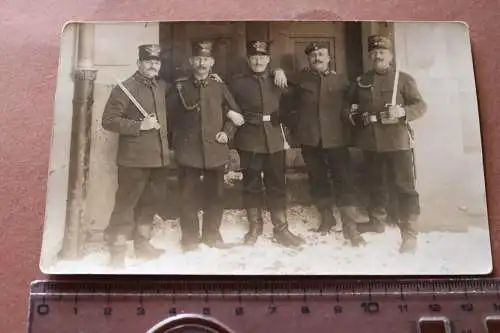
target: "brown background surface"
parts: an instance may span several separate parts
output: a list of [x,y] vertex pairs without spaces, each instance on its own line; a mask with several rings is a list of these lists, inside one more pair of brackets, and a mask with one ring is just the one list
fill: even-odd
[[499,84],[500,64],[497,59],[500,53],[500,2],[492,0],[416,0],[400,1],[396,0],[374,1],[288,0],[273,1],[259,0],[246,1],[220,0],[209,1],[201,0],[145,1],[119,0],[77,0],[67,1],[45,0],[2,0],[0,4],[0,171],[0,324],[2,332],[25,332],[28,288],[31,280],[44,278],[38,268],[44,212],[44,205],[51,134],[53,103],[59,52],[59,34],[66,20],[184,20],[231,19],[235,20],[260,19],[305,19],[378,20],[447,20],[466,21],[470,26],[474,57],[483,137],[490,222],[495,253],[494,259],[497,276],[500,260],[500,206],[496,205],[500,198],[500,151],[497,147],[500,139],[500,115],[498,111],[500,104]]

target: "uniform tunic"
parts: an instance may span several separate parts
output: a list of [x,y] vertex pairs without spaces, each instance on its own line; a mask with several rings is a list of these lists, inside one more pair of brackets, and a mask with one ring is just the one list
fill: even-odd
[[144,116],[119,86],[114,87],[106,104],[102,117],[102,128],[120,134],[118,148],[117,163],[122,166],[135,167],[160,167],[169,165],[169,156],[166,103],[165,98],[168,88],[168,84],[161,80],[149,80],[137,71],[135,74],[123,82],[123,86],[129,91],[148,114],[154,114],[160,125],[160,130],[140,131],[140,124]]
[[240,111],[224,83],[220,83],[212,79],[208,79],[203,82],[199,82],[192,76],[177,80],[168,97],[169,115],[169,124],[172,134],[172,144],[178,165],[204,169],[215,168],[225,165],[229,158],[229,149],[227,144],[220,144],[215,140],[217,132],[224,131],[230,139],[233,137],[237,127],[226,117],[228,110]]
[[346,93],[349,87],[349,83],[346,77],[331,71],[322,74],[310,69],[305,69],[290,79],[293,90],[293,95],[288,98],[287,109],[292,110],[289,116],[295,137],[299,144],[314,147],[320,145],[324,148],[329,148],[342,147],[348,145],[349,133],[349,127],[346,122],[345,114],[343,112]]
[[[426,113],[426,105],[417,87],[415,80],[408,74],[404,72],[400,72],[396,97],[396,104],[403,105],[406,112],[406,117],[398,122],[398,124],[383,124],[379,122],[373,124],[355,132],[355,145],[364,150],[376,151],[381,152],[387,151],[410,150],[412,138],[408,122],[418,119]],[[359,77],[349,93],[351,104],[359,104],[359,112],[365,112],[376,117],[380,118],[380,112],[387,111],[386,104],[391,103],[395,74],[394,70],[390,69],[382,73],[378,73],[372,70]]]
[[238,130],[235,136],[235,145],[238,150],[247,151],[258,153],[271,153],[282,151],[284,146],[283,135],[279,123],[274,124],[269,120],[263,122],[263,116],[274,117],[279,117],[281,96],[284,90],[275,86],[273,77],[267,72],[255,75],[249,72],[245,74],[235,77],[229,85],[230,90],[240,108],[246,123]]

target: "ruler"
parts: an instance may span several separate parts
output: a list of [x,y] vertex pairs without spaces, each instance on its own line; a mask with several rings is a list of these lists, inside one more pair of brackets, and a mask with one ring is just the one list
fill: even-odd
[[36,281],[31,284],[28,324],[29,333],[116,333],[157,333],[164,332],[187,333],[344,333],[408,333],[467,333],[500,332],[500,279],[493,278],[366,280],[339,280],[324,278],[248,278],[237,280],[228,278],[202,280],[179,278],[167,280],[123,280],[115,278],[110,281]]

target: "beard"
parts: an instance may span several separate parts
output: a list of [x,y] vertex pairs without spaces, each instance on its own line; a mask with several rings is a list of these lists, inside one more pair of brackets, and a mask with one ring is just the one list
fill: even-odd
[[378,70],[384,70],[388,68],[389,68],[389,63],[383,59],[375,59],[374,64],[374,68]]
[[158,76],[159,71],[155,69],[147,69],[143,71],[143,73],[146,77],[150,78],[154,78],[154,77]]

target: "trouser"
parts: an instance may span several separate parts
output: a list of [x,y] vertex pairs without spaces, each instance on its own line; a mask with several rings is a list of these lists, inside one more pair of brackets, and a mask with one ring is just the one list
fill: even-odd
[[272,211],[278,209],[282,210],[286,208],[286,191],[285,168],[285,152],[281,151],[269,154],[265,153],[257,153],[245,151],[239,151],[240,161],[243,177],[243,203],[245,208],[261,208],[265,206]]
[[181,205],[180,210],[180,222],[183,244],[192,244],[200,242],[200,224],[198,218],[198,209],[203,208],[203,219],[201,235],[203,241],[213,242],[220,238],[219,231],[222,219],[224,207],[224,167],[209,169],[202,169],[183,166],[178,167],[179,174],[178,179],[179,181]]
[[114,243],[116,237],[121,236],[125,237],[129,239],[133,238],[134,232],[138,226],[150,226],[154,217],[157,205],[157,201],[164,198],[166,189],[165,184],[165,168],[145,168],[118,166],[118,187],[116,191],[114,207],[105,233],[106,237],[110,243]]
[[[332,197],[339,207],[355,205],[355,191],[353,177],[350,167],[350,158],[348,149],[346,147],[332,148],[324,148],[320,146],[315,147],[307,146],[302,146],[302,154],[307,170],[311,198],[319,210],[323,210],[332,206]],[[331,177],[333,184],[333,194],[330,182]]]
[[[392,207],[394,211],[392,215],[396,216],[402,222],[407,222],[420,214],[419,194],[416,190],[416,181],[414,172],[413,157],[411,149],[391,152],[379,152],[365,151],[364,153],[367,166],[367,177],[369,185],[369,201],[368,210],[371,220],[375,222],[382,222],[387,216],[387,207]],[[393,196],[393,202],[387,201]]]

